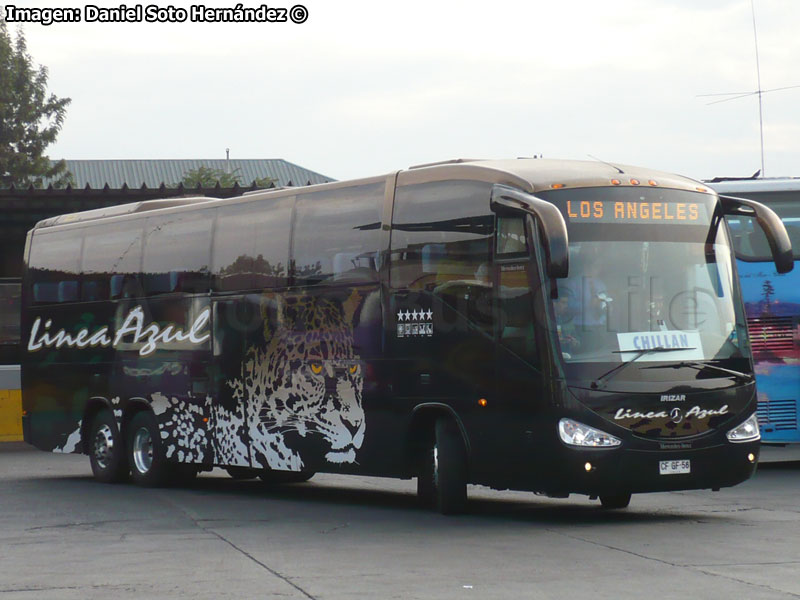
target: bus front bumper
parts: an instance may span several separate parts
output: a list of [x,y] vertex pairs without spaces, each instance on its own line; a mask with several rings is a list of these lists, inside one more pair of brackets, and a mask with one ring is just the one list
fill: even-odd
[[699,489],[716,489],[736,485],[750,478],[755,472],[759,454],[760,443],[756,441],[745,443],[724,443],[717,446],[685,450],[661,450],[617,449],[609,450],[563,448],[562,467],[553,479],[553,493],[582,493],[590,495],[600,495],[624,492],[637,493]]

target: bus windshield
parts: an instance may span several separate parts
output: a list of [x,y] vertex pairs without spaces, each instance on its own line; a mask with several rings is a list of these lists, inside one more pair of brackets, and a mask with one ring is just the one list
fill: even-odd
[[[754,217],[737,215],[726,218],[732,234],[734,247],[737,257],[748,262],[773,262],[773,257],[766,236]],[[800,259],[800,198],[771,202],[767,205],[774,210],[783,221],[791,241],[795,260]],[[755,200],[766,203],[770,198],[757,195],[732,193],[733,196],[754,196]]]
[[[565,216],[569,232],[570,276],[558,281],[558,296],[554,303],[558,339],[568,372],[585,363],[618,363],[634,360],[638,362],[727,361],[746,357],[747,332],[734,275],[731,247],[726,229],[714,215],[715,197],[707,194],[669,190],[626,188],[592,188],[548,193],[547,199],[554,202]],[[664,348],[671,352],[641,352]]]

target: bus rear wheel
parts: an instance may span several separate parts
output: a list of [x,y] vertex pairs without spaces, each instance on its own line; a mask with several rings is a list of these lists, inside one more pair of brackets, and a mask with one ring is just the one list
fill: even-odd
[[467,481],[468,477],[466,449],[457,423],[451,419],[442,417],[435,422],[435,440],[430,459],[432,463],[430,467],[433,474],[433,488],[437,511],[446,515],[460,514],[466,510],[467,502]]
[[89,445],[88,449],[92,471],[95,479],[104,483],[116,483],[125,479],[129,471],[126,454],[121,435],[112,413],[108,410],[102,410],[94,416],[91,423],[89,435]]
[[131,475],[134,482],[139,485],[147,487],[157,487],[165,485],[168,481],[172,472],[166,458],[157,423],[154,415],[148,411],[141,411],[134,416],[129,425],[127,438],[128,444],[128,458],[131,468]]
[[260,470],[248,467],[236,466],[225,467],[226,471],[231,478],[235,480],[244,480],[255,479],[259,477],[261,472]]
[[316,473],[309,471],[301,471],[297,472],[291,471],[283,471],[261,470],[258,475],[262,482],[268,484],[280,484],[301,483],[310,480]]
[[601,504],[604,509],[623,509],[629,506],[631,498],[631,493],[618,493],[620,494],[600,495],[600,500]]

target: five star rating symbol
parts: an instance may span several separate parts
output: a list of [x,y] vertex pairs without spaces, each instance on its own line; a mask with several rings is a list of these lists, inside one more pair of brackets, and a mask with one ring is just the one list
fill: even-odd
[[433,333],[433,314],[432,310],[416,309],[410,310],[404,309],[397,312],[397,337],[432,337]]
[[431,321],[433,314],[430,309],[426,311],[413,309],[413,311],[406,310],[397,312],[398,322],[403,321],[409,322],[412,321]]

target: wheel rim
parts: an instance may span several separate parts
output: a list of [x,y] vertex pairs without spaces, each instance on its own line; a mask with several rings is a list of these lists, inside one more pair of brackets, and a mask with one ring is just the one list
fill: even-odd
[[148,472],[152,466],[153,458],[153,442],[149,430],[143,427],[135,432],[133,440],[133,456],[134,464],[138,472],[143,474]]
[[105,469],[110,465],[114,449],[114,440],[113,433],[109,425],[104,424],[95,432],[94,445],[93,450],[95,461],[100,468]]

